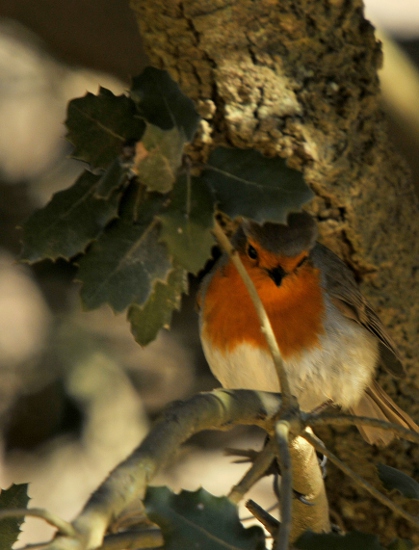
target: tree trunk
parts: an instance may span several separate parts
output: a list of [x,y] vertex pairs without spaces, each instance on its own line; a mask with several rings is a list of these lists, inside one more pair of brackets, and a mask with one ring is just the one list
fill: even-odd
[[[202,158],[217,142],[255,148],[264,153],[288,158],[290,165],[303,171],[306,180],[317,195],[309,208],[317,217],[323,241],[351,265],[365,293],[379,313],[400,347],[409,374],[403,381],[392,381],[383,374],[379,380],[401,407],[419,419],[419,376],[414,369],[419,349],[419,304],[415,303],[419,285],[419,245],[418,202],[407,176],[405,165],[395,153],[387,135],[385,118],[381,109],[378,71],[382,61],[381,47],[374,37],[374,28],[364,19],[362,0],[131,0],[149,57],[154,66],[167,69],[196,104],[204,120],[193,153]],[[335,471],[330,471],[328,479],[330,503],[341,515],[345,527],[379,531],[390,539],[398,533],[415,538],[404,520],[397,519]],[[397,443],[384,452],[367,446],[354,431],[325,430],[320,434],[342,459],[370,480],[377,480],[370,461],[379,460],[411,472],[413,459],[419,452],[409,444]]]

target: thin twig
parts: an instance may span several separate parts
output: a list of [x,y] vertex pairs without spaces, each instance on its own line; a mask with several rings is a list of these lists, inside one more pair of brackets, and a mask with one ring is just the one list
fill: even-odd
[[305,432],[301,436],[311,443],[315,449],[328,457],[329,460],[367,491],[380,502],[389,508],[395,513],[402,516],[411,523],[419,527],[419,519],[413,516],[394,503],[388,498],[350,468],[343,462],[339,459],[329,450],[325,446],[321,441],[321,440],[312,434]]
[[274,444],[272,440],[269,440],[263,449],[257,455],[251,467],[242,478],[239,483],[233,486],[228,496],[231,501],[237,504],[250,489],[251,487],[261,479],[268,469],[275,457]]
[[[132,530],[114,534],[108,535],[104,538],[103,543],[100,547],[100,550],[138,550],[142,549],[147,550],[152,549],[159,550],[163,550],[164,540],[160,528],[148,528],[143,530]],[[18,550],[44,550],[49,546],[50,542],[30,544]]]
[[233,263],[237,269],[248,291],[254,305],[261,324],[261,330],[264,335],[274,362],[275,367],[280,384],[282,399],[282,409],[288,409],[291,403],[291,392],[288,378],[283,363],[277,342],[268,316],[252,280],[242,262],[239,256],[227,237],[224,233],[220,225],[216,220],[213,232],[217,240],[221,246],[229,255]]
[[246,502],[245,506],[249,511],[266,529],[270,534],[275,537],[277,535],[280,522],[254,501],[250,499]]
[[73,537],[76,533],[72,525],[68,522],[62,519],[56,515],[44,509],[36,508],[24,509],[26,508],[12,508],[10,509],[5,509],[0,511],[0,520],[11,518],[22,518],[26,516],[37,517],[43,519],[58,530],[61,535]]
[[281,523],[276,544],[276,550],[287,550],[288,548],[292,522],[292,471],[291,458],[289,448],[289,426],[288,422],[279,420],[275,426],[275,438],[278,449],[278,453],[281,475],[281,491],[280,495],[281,513]]
[[277,394],[244,390],[234,390],[220,389],[196,395],[184,402],[172,405],[156,422],[153,428],[135,451],[115,468],[101,485],[92,495],[82,511],[73,522],[76,533],[75,540],[69,537],[59,537],[46,546],[46,550],[83,550],[100,547],[109,524],[137,499],[143,499],[147,486],[159,470],[170,462],[180,445],[196,433],[206,429],[228,430],[236,423],[261,426],[262,428],[271,427],[281,402]]
[[160,528],[148,528],[143,530],[134,530],[108,535],[104,539],[103,544],[100,550],[128,550],[133,549],[137,550],[144,549],[156,548],[156,550],[163,547],[164,541]]
[[378,428],[395,432],[402,438],[415,443],[419,443],[419,433],[413,431],[407,428],[385,421],[367,417],[339,413],[335,415],[328,413],[323,413],[319,415],[312,415],[310,414],[304,417],[304,423],[310,426],[327,425],[331,424],[338,425],[367,425]]

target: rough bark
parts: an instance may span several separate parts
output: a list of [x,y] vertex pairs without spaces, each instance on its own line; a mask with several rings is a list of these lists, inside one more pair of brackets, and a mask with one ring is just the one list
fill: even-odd
[[[385,388],[405,410],[418,420],[419,373],[415,368],[418,351],[419,304],[415,303],[419,287],[419,244],[418,203],[402,161],[395,153],[387,135],[385,118],[380,106],[380,91],[377,73],[382,61],[380,44],[375,39],[373,27],[364,19],[362,0],[152,0],[131,0],[151,62],[158,67],[167,69],[188,95],[194,99],[204,120],[192,154],[205,157],[208,149],[221,142],[241,147],[253,147],[267,154],[287,157],[291,165],[300,169],[317,196],[310,209],[317,216],[323,240],[352,266],[362,287],[401,348],[408,374],[403,381],[392,381],[383,374],[380,379]],[[389,539],[398,534],[419,541],[403,521],[392,517],[336,472],[329,471],[329,497],[346,527],[380,531]],[[338,455],[370,480],[377,480],[370,460],[379,460],[411,472],[419,451],[408,444],[397,443],[384,452],[365,446],[354,431],[323,430],[322,435]]]

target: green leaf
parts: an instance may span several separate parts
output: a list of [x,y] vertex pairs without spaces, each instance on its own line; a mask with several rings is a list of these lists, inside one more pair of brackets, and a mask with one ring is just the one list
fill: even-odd
[[[0,509],[22,508],[26,508],[30,499],[27,494],[28,484],[24,483],[25,484],[13,484],[9,489],[0,491]],[[17,540],[20,533],[20,527],[25,520],[22,518],[10,518],[6,519],[0,520],[0,550],[11,550],[12,546]]]
[[136,144],[136,155],[134,159],[135,171],[140,182],[147,186],[149,191],[156,191],[162,193],[166,193],[171,190],[176,179],[177,171],[181,164],[185,140],[182,130],[175,127],[170,130],[163,130],[156,126],[151,124],[147,124],[146,130],[141,141]]
[[157,281],[165,282],[172,267],[166,246],[158,240],[160,236],[158,222],[154,217],[161,209],[164,198],[156,194],[151,194],[139,207],[136,222],[133,221],[133,198],[129,198],[129,204],[122,213],[121,218],[114,221],[89,250],[87,255],[82,258],[79,263],[80,268],[76,278],[82,283],[81,296],[84,307],[89,310],[99,307],[102,303],[107,303],[117,312],[122,311],[132,303],[143,304],[148,300]]
[[214,224],[214,212],[213,197],[206,184],[200,179],[183,175],[178,178],[173,190],[169,206],[158,216],[162,224],[161,238],[167,245],[169,251],[180,265],[190,272],[195,274],[203,267],[210,256],[214,241],[211,231]]
[[410,499],[419,500],[419,483],[406,474],[395,468],[382,464],[378,464],[377,467],[378,474],[385,488],[389,491],[395,489],[399,491],[404,496]]
[[133,305],[129,308],[128,315],[128,319],[131,325],[131,331],[135,339],[141,346],[145,346],[155,339],[159,331],[162,327],[169,328],[173,311],[180,309],[182,293],[187,293],[188,289],[188,285],[186,273],[184,269],[180,267],[175,267],[168,277],[167,284],[157,282],[151,295],[147,301],[143,306]]
[[95,197],[99,199],[109,199],[113,193],[119,189],[128,181],[129,175],[129,171],[128,167],[123,165],[118,156],[111,163],[101,176],[96,187]]
[[365,550],[383,550],[383,548],[380,544],[378,539],[376,536],[355,531],[342,535],[331,533],[323,534],[319,534],[308,531],[302,534],[294,544],[295,548],[302,550],[356,550],[360,549]]
[[120,154],[125,143],[132,140],[136,141],[140,139],[145,127],[145,123],[139,116],[134,102],[124,95],[116,96],[106,88],[100,88],[98,96],[88,93],[83,97],[74,99],[68,105],[66,124],[68,131],[67,138],[75,147],[73,157],[86,161],[94,167],[106,168],[116,156]]
[[159,127],[164,130],[169,130],[175,126],[182,130],[188,141],[191,141],[196,131],[200,118],[195,109],[193,101],[183,94],[176,82],[174,82],[166,71],[161,70],[151,67],[147,67],[141,75],[133,78],[130,95],[138,105],[139,111],[147,121]]
[[115,194],[107,201],[94,198],[94,194],[100,177],[85,170],[73,186],[68,189],[54,194],[50,202],[43,208],[35,212],[23,226],[23,247],[21,258],[29,262],[35,262],[45,258],[55,260],[60,257],[68,259],[85,250],[88,244],[99,235],[103,229],[117,214],[119,197]]
[[210,186],[214,191],[219,208],[232,218],[239,216],[249,217],[261,223],[267,221],[286,223],[287,214],[292,211],[299,211],[302,205],[314,196],[304,181],[302,173],[288,167],[285,160],[281,158],[269,158],[265,157],[257,151],[225,148],[218,148],[211,154],[207,165],[201,176]]
[[236,507],[225,497],[214,497],[202,488],[194,492],[184,491],[177,495],[173,493],[166,487],[149,487],[145,499],[146,511],[150,519],[161,528],[165,543],[164,550],[174,550],[198,548],[202,550],[233,550],[237,549],[248,550],[263,550],[265,547],[263,530],[256,526],[245,529],[239,520]]
[[387,550],[413,550],[414,546],[414,545],[411,541],[404,539],[395,539],[387,546]]

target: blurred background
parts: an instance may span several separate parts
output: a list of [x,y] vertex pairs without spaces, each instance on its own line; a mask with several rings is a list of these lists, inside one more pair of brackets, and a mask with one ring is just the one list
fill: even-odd
[[[64,139],[66,104],[71,99],[98,90],[99,84],[120,95],[129,85],[130,77],[139,74],[147,64],[136,25],[127,0],[106,0],[59,2],[52,0],[0,0],[0,486],[5,489],[12,483],[30,482],[31,506],[47,508],[71,520],[107,473],[139,443],[154,418],[168,402],[217,386],[205,364],[199,344],[193,295],[185,297],[182,315],[175,313],[171,331],[164,331],[155,343],[142,350],[134,341],[123,315],[116,316],[107,308],[82,314],[73,269],[64,262],[43,262],[31,267],[16,263],[20,248],[20,224],[36,209],[45,204],[54,192],[72,185],[83,165],[69,158],[71,149]],[[419,190],[419,78],[415,69],[419,64],[419,2],[415,0],[366,0],[367,17],[379,28],[384,45],[385,67],[381,74],[384,106],[388,113],[392,139],[411,167],[413,180]],[[258,430],[238,430],[230,434],[198,436],[186,447],[177,464],[159,477],[158,483],[168,483],[174,488],[196,489],[202,484],[214,494],[224,494],[243,472],[244,466],[234,464],[219,451],[224,446],[244,447],[263,444]],[[48,539],[52,531],[39,520],[27,520],[19,544]],[[254,498],[264,506],[273,502],[268,479],[258,489]]]

